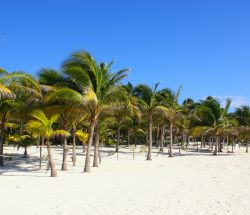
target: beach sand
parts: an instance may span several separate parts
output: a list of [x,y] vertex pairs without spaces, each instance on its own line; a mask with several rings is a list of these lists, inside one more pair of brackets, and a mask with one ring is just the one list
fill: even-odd
[[[81,148],[78,148],[78,159],[76,168],[72,166],[71,155],[68,156],[68,171],[64,172],[60,171],[62,156],[60,147],[53,148],[53,155],[57,165],[59,178],[49,178],[50,172],[46,170],[46,161],[43,162],[42,170],[39,170],[39,149],[35,147],[28,148],[30,155],[29,159],[24,159],[20,156],[24,149],[17,150],[12,147],[5,148],[5,153],[20,153],[12,161],[6,162],[6,167],[0,169],[0,215],[43,215],[58,214],[69,215],[92,214],[119,215],[126,214],[141,215],[154,214],[181,215],[192,214],[245,215],[250,214],[250,154],[244,154],[245,148],[237,149],[235,153],[223,153],[218,156],[213,156],[209,153],[193,152],[182,152],[181,156],[177,155],[173,158],[169,158],[166,154],[152,154],[152,161],[145,161],[145,153],[138,153],[141,147],[138,146],[134,161],[130,149],[121,149],[118,162],[115,154],[108,156],[108,152],[114,149],[104,148],[102,163],[99,168],[91,168],[91,173],[83,173],[84,161]],[[42,154],[46,155],[45,147]]]

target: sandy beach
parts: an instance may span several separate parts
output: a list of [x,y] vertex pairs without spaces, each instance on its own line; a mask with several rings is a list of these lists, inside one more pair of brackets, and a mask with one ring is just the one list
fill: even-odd
[[[1,192],[0,207],[1,214],[7,215],[60,214],[66,215],[91,214],[204,214],[220,214],[245,215],[250,212],[250,155],[245,153],[243,148],[239,149],[233,154],[223,153],[216,157],[210,153],[182,152],[181,156],[177,155],[173,158],[169,158],[166,154],[153,153],[153,161],[145,161],[145,153],[139,153],[140,149],[138,146],[134,161],[130,149],[121,149],[118,162],[115,154],[108,156],[108,152],[114,149],[104,148],[102,163],[99,168],[92,168],[91,174],[83,173],[83,166],[84,162],[81,148],[78,149],[78,159],[76,168],[72,167],[69,154],[68,171],[64,172],[58,171],[60,177],[54,178],[49,177],[49,171],[46,171],[46,161],[43,162],[42,170],[39,170],[39,149],[32,146],[29,150],[30,157],[26,160],[16,154],[12,161],[6,162],[6,167],[0,170],[0,188]],[[53,154],[59,171],[61,163],[61,147],[53,148]],[[12,147],[7,147],[5,153],[23,153],[22,148],[18,151]],[[46,156],[46,148],[42,154]]]

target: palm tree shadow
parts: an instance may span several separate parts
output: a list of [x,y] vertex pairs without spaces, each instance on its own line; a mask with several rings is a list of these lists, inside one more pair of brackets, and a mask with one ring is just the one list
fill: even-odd
[[[188,152],[187,153],[183,153],[179,154],[180,153],[175,153],[176,158],[177,157],[179,156],[181,157],[202,156],[213,156],[213,151],[211,150],[203,149],[199,149],[199,151],[198,151],[194,149],[195,150],[188,150]],[[229,156],[233,155],[231,153],[221,152],[216,156]]]
[[12,160],[5,159],[5,165],[4,167],[0,167],[0,175],[3,176],[25,176],[40,177],[44,177],[42,176],[37,175],[37,173],[42,173],[40,172],[39,163],[40,159],[36,157],[32,156],[27,156],[29,157],[25,158],[19,154],[12,154],[13,157]]

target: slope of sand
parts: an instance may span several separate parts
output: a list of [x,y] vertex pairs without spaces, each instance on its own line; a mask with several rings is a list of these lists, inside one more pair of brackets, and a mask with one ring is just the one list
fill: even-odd
[[[245,153],[243,148],[238,150],[233,154],[225,154],[215,157],[207,153],[182,152],[182,156],[177,156],[169,159],[166,155],[153,154],[153,161],[145,161],[145,153],[136,153],[134,161],[130,149],[123,149],[119,156],[119,161],[116,160],[116,155],[107,156],[107,153],[103,153],[102,164],[100,168],[92,168],[92,174],[82,173],[84,161],[81,148],[77,149],[79,153],[77,165],[74,169],[69,160],[68,165],[69,170],[65,172],[58,171],[59,178],[49,178],[49,171],[45,172],[46,164],[44,160],[42,170],[38,170],[38,160],[39,150],[35,147],[29,148],[30,158],[25,160],[20,156],[14,157],[12,161],[6,162],[6,167],[0,170],[0,214],[6,215],[61,214],[65,215],[96,214],[100,215],[121,214],[178,214],[182,215],[191,214],[219,214],[245,215],[250,214],[250,155]],[[54,148],[53,151],[58,170],[61,164],[61,148]],[[22,153],[22,149],[18,152],[14,148],[8,147],[5,152]],[[108,152],[113,149],[104,148],[104,151]]]

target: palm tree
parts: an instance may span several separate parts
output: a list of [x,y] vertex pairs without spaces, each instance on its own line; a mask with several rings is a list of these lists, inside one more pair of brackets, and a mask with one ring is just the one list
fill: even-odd
[[53,124],[58,121],[59,117],[59,115],[54,115],[49,118],[47,117],[43,111],[39,110],[36,110],[30,115],[34,118],[28,122],[26,126],[27,126],[27,129],[44,137],[45,139],[45,143],[47,146],[49,165],[51,169],[51,177],[57,177],[57,173],[55,167],[52,157],[51,149],[50,140],[52,137],[61,135],[67,137],[71,135],[66,131],[64,130],[54,130],[53,128]]
[[29,75],[25,73],[21,72],[17,72],[9,73],[6,71],[2,69],[0,69],[0,107],[1,105],[0,111],[1,119],[0,148],[0,166],[4,166],[3,150],[4,140],[5,125],[7,118],[7,116],[10,110],[9,107],[14,105],[14,101],[17,95],[27,95],[39,97],[41,94],[41,89],[38,83]]
[[234,114],[235,117],[238,121],[241,127],[240,132],[240,137],[242,137],[246,142],[246,153],[248,153],[248,142],[250,137],[249,133],[250,121],[250,107],[248,106],[242,106],[241,108],[237,108]]
[[157,88],[159,85],[159,83],[157,83],[152,90],[148,85],[140,84],[136,86],[134,90],[134,94],[139,98],[139,106],[140,104],[142,114],[143,114],[147,117],[148,129],[148,149],[147,160],[152,160],[151,154],[152,148],[152,134],[153,120],[153,116],[156,112],[159,103],[156,98],[157,92]]
[[[48,68],[44,68],[39,71],[39,82],[44,85],[49,85],[55,87],[54,91],[55,91],[60,88],[65,87],[69,87],[73,89],[78,89],[76,85],[70,80],[68,76],[59,71],[52,69]],[[50,103],[46,104],[50,106],[46,109],[50,109],[50,113],[54,113],[54,114],[58,113],[60,116],[59,121],[60,129],[67,130],[69,126],[70,122],[69,122],[70,117],[72,120],[72,116],[75,116],[73,112],[77,112],[76,108],[71,105],[66,103],[60,104],[57,103],[53,101],[50,101]],[[67,170],[67,156],[68,150],[67,139],[64,135],[61,138],[61,143],[63,146],[63,154],[62,165],[61,170]],[[75,164],[75,146],[73,146],[74,152],[74,156],[73,154],[74,160],[74,166]]]
[[72,138],[73,152],[72,158],[73,166],[77,165],[76,164],[77,159],[76,154],[76,135],[78,131],[79,133],[79,130],[77,130],[77,127],[83,122],[87,119],[87,115],[88,114],[84,113],[78,109],[78,111],[75,110],[73,114],[71,114],[71,121],[70,119],[71,125],[71,129],[72,127],[71,134]]
[[216,139],[215,144],[215,148],[213,154],[213,155],[217,155],[218,153],[218,149],[220,150],[221,149],[220,145],[219,145],[221,141],[221,137],[224,131],[228,126],[228,120],[227,116],[231,101],[230,99],[227,100],[225,108],[221,108],[220,103],[217,101],[212,97],[207,97],[206,100],[202,101],[201,105],[197,107],[196,111],[196,115],[198,116],[200,120],[199,120],[194,128],[197,126],[202,130],[202,134],[204,131],[206,134],[215,135]]
[[162,110],[163,115],[167,120],[169,123],[170,140],[169,149],[169,157],[173,157],[173,129],[178,127],[180,120],[183,116],[182,114],[184,111],[183,107],[181,107],[178,103],[178,101],[180,93],[182,87],[180,87],[175,95],[172,97],[169,96],[169,92],[168,94],[164,94],[164,92],[161,96],[161,104],[158,108],[161,112]]
[[48,100],[55,101],[63,101],[72,104],[80,106],[86,110],[89,116],[88,140],[86,158],[85,163],[84,172],[90,172],[90,158],[91,148],[93,140],[94,134],[94,130],[100,114],[112,104],[112,102],[117,101],[120,97],[119,91],[120,91],[118,86],[121,80],[127,76],[128,69],[124,69],[117,72],[111,72],[111,67],[114,63],[112,62],[108,64],[102,63],[97,63],[95,59],[86,51],[78,52],[73,54],[64,62],[63,67],[63,72],[68,76],[70,80],[74,82],[78,89],[76,90],[68,88],[62,88],[56,91],[56,92],[49,96]]

